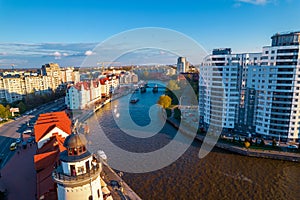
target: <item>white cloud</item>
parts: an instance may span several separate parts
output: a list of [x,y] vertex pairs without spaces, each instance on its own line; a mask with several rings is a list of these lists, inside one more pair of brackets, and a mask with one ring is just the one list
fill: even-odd
[[93,54],[94,53],[90,50],[87,50],[85,53],[86,56],[89,56]]
[[57,57],[61,57],[61,53],[57,51],[53,53],[53,56]]
[[270,0],[237,0],[238,2],[247,3],[253,4],[256,5],[264,5],[270,2]]
[[57,51],[53,53],[53,55],[55,58],[54,59],[56,60],[61,59],[61,55],[62,56],[60,52]]

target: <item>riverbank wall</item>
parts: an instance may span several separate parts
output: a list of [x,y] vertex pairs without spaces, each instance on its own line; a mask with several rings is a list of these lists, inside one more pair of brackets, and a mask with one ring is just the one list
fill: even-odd
[[[246,156],[261,158],[265,158],[272,159],[288,161],[296,162],[300,162],[300,154],[296,153],[284,152],[275,151],[271,150],[249,149],[227,144],[221,142],[217,142],[215,146],[218,148],[226,150],[235,153]],[[190,132],[187,127],[181,126],[180,129],[179,128],[179,123],[174,120],[167,118],[167,122],[175,128],[181,130],[180,131],[180,132],[188,136],[192,136]],[[205,136],[197,134],[195,138],[197,140],[203,142],[205,137]]]

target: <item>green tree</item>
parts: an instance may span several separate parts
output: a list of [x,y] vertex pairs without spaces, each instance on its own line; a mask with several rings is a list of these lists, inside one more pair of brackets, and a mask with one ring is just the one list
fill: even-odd
[[168,108],[171,104],[172,100],[169,96],[165,95],[161,95],[157,103],[158,104],[164,108]]
[[6,109],[1,103],[0,105],[0,117],[2,118],[6,118]]
[[5,109],[6,111],[5,110],[5,115],[6,117],[4,118],[8,118],[11,117],[10,106],[11,105],[6,105]]
[[21,114],[22,113],[26,111],[26,106],[22,101],[18,103],[17,106],[19,109]]

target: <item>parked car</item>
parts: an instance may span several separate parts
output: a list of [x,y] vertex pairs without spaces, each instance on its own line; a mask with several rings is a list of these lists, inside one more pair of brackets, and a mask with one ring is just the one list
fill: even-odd
[[31,134],[32,132],[32,130],[28,129],[24,131],[23,134]]
[[17,149],[17,144],[18,143],[15,142],[11,143],[10,148],[11,151],[13,151]]
[[287,148],[293,149],[297,149],[299,147],[296,145],[288,145]]

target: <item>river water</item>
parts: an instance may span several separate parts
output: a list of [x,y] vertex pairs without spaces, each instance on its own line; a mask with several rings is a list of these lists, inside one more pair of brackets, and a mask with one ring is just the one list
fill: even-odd
[[[242,156],[225,151],[221,149],[215,148],[203,159],[197,158],[201,143],[195,140],[184,154],[175,162],[166,167],[152,172],[144,173],[124,173],[123,178],[128,185],[141,197],[146,200],[175,199],[185,199],[189,200],[200,199],[300,199],[300,164],[291,162]],[[128,106],[129,96],[118,99],[107,105],[96,113],[96,117],[90,119],[88,122],[91,127],[90,133],[87,137],[89,141],[89,150],[95,152],[99,149],[103,149],[108,156],[108,160],[117,153],[112,145],[108,145],[104,138],[103,133],[115,145],[128,151],[137,152],[150,152],[161,148],[169,144],[178,131],[168,124],[165,124],[161,131],[154,136],[142,139],[126,135],[118,128],[113,117],[113,113],[117,107]],[[163,92],[161,89],[158,93],[154,93],[149,89],[145,94],[137,93],[134,95],[141,100],[135,104],[129,105],[129,111],[133,119],[138,125],[145,126],[150,122],[149,113],[149,107],[156,103],[159,97]],[[129,160],[133,167],[137,164],[133,161]],[[100,126],[103,132],[99,131]],[[97,126],[93,125],[96,121]]]

